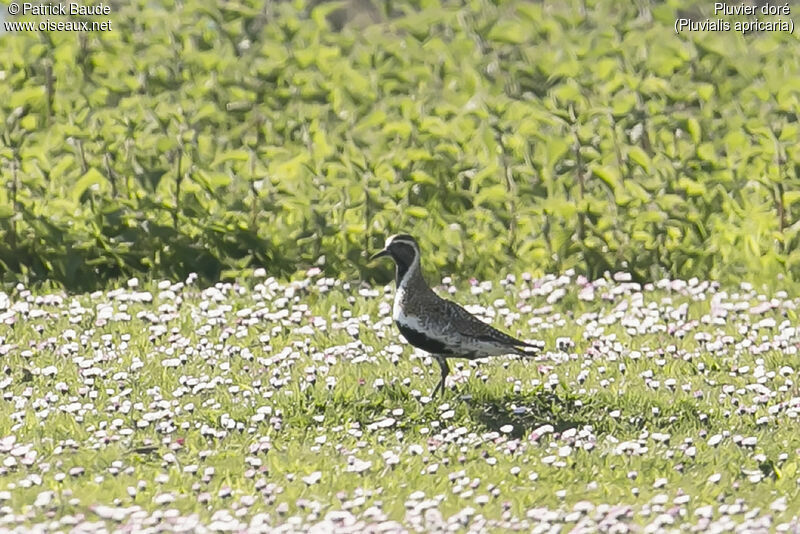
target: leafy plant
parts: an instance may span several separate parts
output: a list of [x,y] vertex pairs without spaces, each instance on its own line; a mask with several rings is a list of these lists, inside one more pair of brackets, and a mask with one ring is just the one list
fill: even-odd
[[643,2],[627,5],[601,0],[555,4],[521,2],[393,2],[347,21],[348,3],[235,1],[213,6],[191,1],[138,2],[114,9],[112,33],[15,32],[3,34],[0,154],[3,189],[0,193],[0,258],[4,281],[51,279],[73,289],[97,287],[110,279],[142,273],[173,277],[196,272],[211,280],[262,265],[282,277],[319,262],[331,274],[377,276],[363,254],[389,234],[403,230],[417,234],[437,267],[488,277],[507,270],[558,271],[573,268],[592,277],[624,268],[640,279],[672,277],[796,277],[799,266],[797,111],[800,82],[796,39],[781,33],[672,33],[677,2]]

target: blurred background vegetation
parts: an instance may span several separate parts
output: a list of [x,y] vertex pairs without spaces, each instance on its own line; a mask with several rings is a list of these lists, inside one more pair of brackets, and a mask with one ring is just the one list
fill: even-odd
[[0,35],[0,174],[0,266],[3,282],[51,280],[73,290],[91,289],[122,276],[182,277],[194,271],[209,281],[238,275],[260,266],[281,277],[316,264],[335,276],[389,279],[388,270],[368,263],[363,251],[380,247],[386,235],[401,231],[416,234],[427,254],[428,267],[488,279],[505,272],[556,272],[572,268],[593,278],[614,270],[629,270],[636,279],[712,277],[725,281],[797,279],[800,269],[800,143],[800,49],[796,35],[777,32],[674,32],[675,17],[714,18],[712,2],[581,0],[543,1],[353,0],[344,2],[231,0],[222,3],[146,1],[112,5],[113,31],[104,33],[6,32]]

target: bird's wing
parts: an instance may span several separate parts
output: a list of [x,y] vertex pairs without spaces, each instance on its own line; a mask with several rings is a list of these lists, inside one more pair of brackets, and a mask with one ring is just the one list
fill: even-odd
[[536,346],[515,338],[503,332],[480,320],[457,303],[443,299],[444,307],[444,315],[448,318],[451,328],[463,335],[473,337],[481,340],[497,342],[507,345],[511,347],[518,346]]

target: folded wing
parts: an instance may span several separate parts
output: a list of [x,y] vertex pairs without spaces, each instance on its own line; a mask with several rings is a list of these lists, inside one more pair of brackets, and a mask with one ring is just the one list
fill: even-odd
[[[448,318],[451,328],[463,336],[472,338],[481,341],[506,345],[510,348],[529,346],[534,347],[535,345],[517,339],[503,332],[480,320],[457,303],[447,300],[443,300],[443,314]],[[523,352],[515,349],[514,353],[527,354]]]

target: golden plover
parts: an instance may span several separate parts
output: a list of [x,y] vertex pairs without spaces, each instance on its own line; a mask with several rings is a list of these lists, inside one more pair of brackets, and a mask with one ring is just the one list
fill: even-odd
[[450,371],[447,358],[461,358],[474,359],[513,353],[525,356],[532,355],[519,347],[540,348],[535,345],[522,341],[502,332],[483,322],[455,302],[441,298],[429,287],[421,272],[419,247],[414,238],[406,234],[398,234],[388,238],[383,249],[372,256],[370,260],[390,255],[396,265],[396,287],[392,316],[400,331],[410,344],[431,354],[438,361],[442,377],[430,396],[435,396],[439,390],[444,391],[445,381]]

